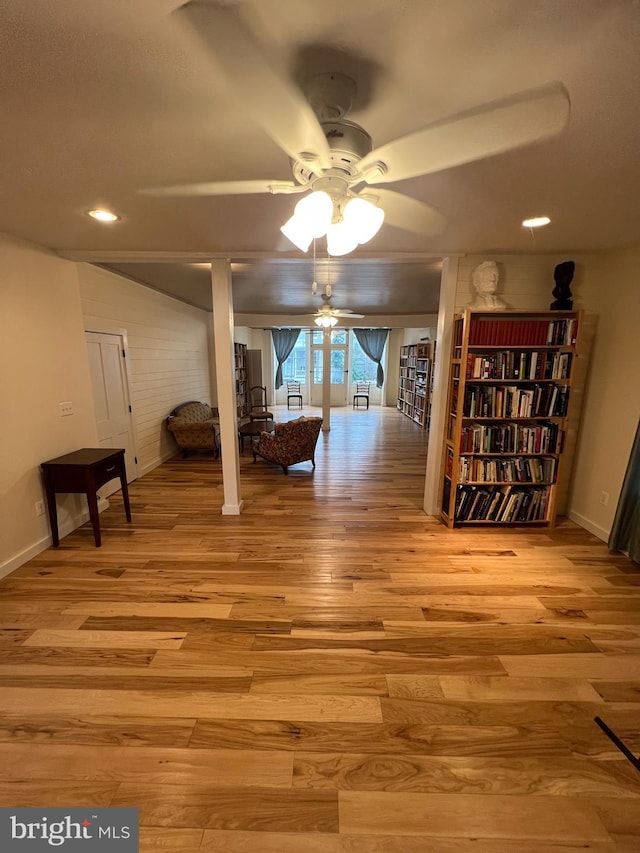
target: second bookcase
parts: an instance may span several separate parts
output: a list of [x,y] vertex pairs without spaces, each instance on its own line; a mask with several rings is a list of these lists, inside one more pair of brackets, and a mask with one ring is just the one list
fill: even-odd
[[431,355],[431,348],[429,343],[419,343],[401,347],[397,408],[408,417],[420,425],[423,429],[428,427],[429,416],[430,386],[432,362]]
[[580,312],[466,312],[454,318],[441,491],[442,520],[450,527],[467,524],[529,524],[554,526],[560,486],[569,474],[568,434],[575,436],[577,411],[575,378],[582,321]]

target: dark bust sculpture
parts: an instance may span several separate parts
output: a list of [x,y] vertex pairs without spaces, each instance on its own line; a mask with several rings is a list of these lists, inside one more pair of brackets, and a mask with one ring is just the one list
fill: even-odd
[[556,300],[550,305],[551,310],[571,310],[573,306],[572,294],[570,288],[575,269],[575,263],[572,261],[566,261],[557,265],[554,270],[554,274],[555,286],[552,293]]

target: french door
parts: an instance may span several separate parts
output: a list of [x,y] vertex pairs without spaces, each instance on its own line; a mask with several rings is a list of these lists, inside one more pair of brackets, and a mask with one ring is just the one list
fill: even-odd
[[[330,383],[331,391],[330,402],[331,406],[345,406],[347,402],[348,358],[348,329],[332,329],[330,333]],[[315,406],[322,406],[322,401],[324,374],[323,345],[324,330],[312,330],[311,334],[310,357],[310,405]]]

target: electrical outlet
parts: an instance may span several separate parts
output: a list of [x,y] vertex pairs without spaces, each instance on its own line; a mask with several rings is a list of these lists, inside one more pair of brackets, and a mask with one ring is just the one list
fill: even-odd
[[608,504],[609,497],[609,493],[605,491],[602,491],[600,495],[600,503],[601,505],[606,507]]
[[37,516],[41,516],[45,514],[45,509],[44,502],[40,500],[35,502],[35,511]]
[[59,402],[59,409],[61,416],[68,416],[73,415],[73,405],[71,401],[65,402]]

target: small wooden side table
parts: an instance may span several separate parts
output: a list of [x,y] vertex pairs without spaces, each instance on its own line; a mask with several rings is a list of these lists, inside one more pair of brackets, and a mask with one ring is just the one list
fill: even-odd
[[262,431],[273,432],[275,428],[274,420],[268,419],[266,420],[255,420],[244,423],[240,426],[238,431],[239,435],[240,447],[242,453],[244,450],[244,441],[245,437],[259,436]]
[[59,546],[59,536],[57,520],[56,493],[83,493],[87,496],[90,519],[92,524],[96,548],[101,546],[101,538],[97,494],[97,490],[112,479],[119,477],[127,521],[131,522],[131,516],[124,458],[125,450],[110,448],[84,448],[40,464],[43,475],[49,517],[54,548]]

